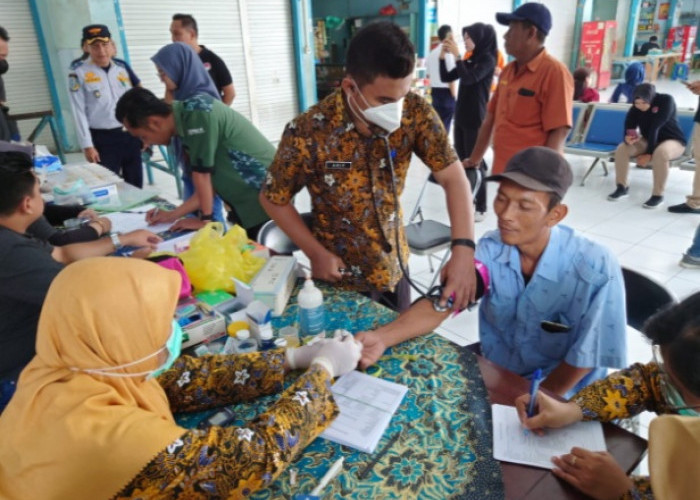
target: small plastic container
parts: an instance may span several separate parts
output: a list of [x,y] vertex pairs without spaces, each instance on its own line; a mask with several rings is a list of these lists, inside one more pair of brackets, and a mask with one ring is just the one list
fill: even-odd
[[261,327],[260,334],[259,346],[261,351],[269,350],[275,348],[275,341],[272,330],[271,326],[269,323]]
[[226,338],[226,341],[221,352],[221,354],[229,355],[237,353],[238,339],[230,336]]
[[295,326],[285,326],[279,330],[279,334],[280,338],[285,339],[288,347],[298,347],[300,344],[299,339],[298,328]]
[[246,329],[242,329],[237,332],[236,337],[238,341],[236,348],[236,353],[241,354],[256,352],[258,349],[258,345],[254,340],[250,338],[250,332]]

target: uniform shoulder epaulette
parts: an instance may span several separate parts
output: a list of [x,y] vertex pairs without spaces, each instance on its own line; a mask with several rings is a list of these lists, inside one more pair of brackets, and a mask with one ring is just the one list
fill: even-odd
[[116,65],[121,66],[124,68],[128,67],[128,63],[124,60],[114,57],[113,56],[112,60]]
[[78,58],[78,59],[73,60],[70,64],[69,68],[72,70],[74,70],[81,66],[85,63],[85,59]]

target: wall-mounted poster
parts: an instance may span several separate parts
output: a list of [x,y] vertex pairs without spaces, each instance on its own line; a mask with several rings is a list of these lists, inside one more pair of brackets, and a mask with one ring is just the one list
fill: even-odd
[[670,3],[663,3],[659,5],[658,15],[658,19],[661,20],[667,20],[668,18],[670,7]]

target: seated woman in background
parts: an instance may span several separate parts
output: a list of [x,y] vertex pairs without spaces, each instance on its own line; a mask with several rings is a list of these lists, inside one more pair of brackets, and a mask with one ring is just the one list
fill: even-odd
[[[270,484],[298,454],[330,424],[338,412],[330,390],[331,379],[354,369],[360,357],[360,346],[350,337],[292,349],[236,355],[213,355],[200,358],[178,357],[183,333],[173,318],[180,288],[180,275],[150,262],[121,258],[93,258],[73,264],[59,273],[49,289],[39,322],[35,357],[20,375],[16,393],[0,418],[3,445],[0,449],[0,497],[5,499],[52,498],[90,499],[101,498],[239,498]],[[172,411],[200,411],[282,391],[285,372],[295,368],[308,368],[265,413],[242,427],[211,427],[206,430],[187,430],[176,425]]]
[[677,118],[677,109],[673,97],[669,94],[656,93],[655,85],[645,83],[637,86],[634,92],[634,103],[627,113],[624,126],[624,141],[618,145],[614,155],[615,163],[616,190],[608,196],[608,200],[613,202],[627,197],[629,189],[628,181],[630,158],[636,158],[638,168],[653,168],[653,184],[652,195],[642,206],[649,209],[657,208],[663,204],[663,197],[670,166],[670,161],[682,155],[686,145],[686,140]]
[[589,69],[584,67],[576,69],[573,74],[574,84],[574,93],[573,100],[585,103],[595,102],[599,102],[600,98],[599,92],[595,88],[589,87],[591,73]]
[[629,65],[625,71],[624,77],[625,81],[622,83],[618,84],[613,93],[610,100],[611,103],[616,103],[620,102],[620,97],[624,98],[623,102],[632,103],[634,90],[636,86],[642,83],[645,77],[645,72],[644,65],[639,62],[634,62]]
[[[700,291],[682,301],[656,314],[645,325],[644,332],[653,345],[653,361],[646,364],[637,363],[594,383],[578,392],[569,402],[560,402],[538,391],[535,416],[528,418],[526,412],[531,397],[527,394],[518,397],[515,402],[522,425],[528,429],[559,428],[584,420],[596,420],[605,422],[632,417],[648,410],[660,414],[676,414],[695,417],[700,416],[700,313]],[[573,448],[570,454],[552,458],[556,467],[552,472],[593,498],[653,498],[648,477],[628,477],[609,453]],[[652,485],[656,481],[652,475]]]

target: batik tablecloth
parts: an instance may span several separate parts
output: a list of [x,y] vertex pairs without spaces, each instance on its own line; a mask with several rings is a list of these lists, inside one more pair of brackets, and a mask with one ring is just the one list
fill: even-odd
[[[408,392],[373,454],[364,453],[318,438],[307,447],[302,454],[290,467],[298,470],[296,486],[290,486],[289,468],[268,488],[253,494],[254,499],[290,498],[297,493],[309,493],[334,461],[341,456],[345,457],[343,471],[323,490],[323,498],[345,499],[349,498],[368,499],[400,498],[405,499],[498,499],[504,496],[500,464],[493,458],[491,412],[486,390],[474,354],[451,343],[435,334],[430,334],[393,347],[378,364],[380,377],[408,386]],[[354,333],[373,328],[393,320],[395,313],[359,294],[322,287],[326,304],[328,332],[342,327]],[[239,425],[251,420],[274,402],[278,396],[273,395],[233,407],[240,416]],[[297,323],[296,292],[282,317],[273,320],[274,329]],[[178,415],[178,423],[186,427],[193,427],[212,412],[202,412],[196,414]],[[358,477],[378,454],[382,454],[377,462],[371,466],[362,479]]]

